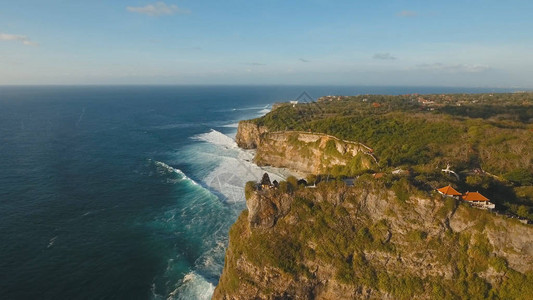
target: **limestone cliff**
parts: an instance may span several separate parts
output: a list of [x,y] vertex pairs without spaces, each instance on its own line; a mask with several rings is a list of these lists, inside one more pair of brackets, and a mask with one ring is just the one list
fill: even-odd
[[315,189],[303,188],[290,192],[276,190],[258,191],[247,200],[248,210],[244,211],[231,229],[224,270],[214,294],[214,299],[475,299],[530,299],[533,294],[533,226],[464,205],[453,199],[413,192],[406,200],[400,200],[395,194],[379,183],[368,181],[353,187],[346,187],[339,183],[324,183]]
[[258,126],[254,123],[247,121],[240,121],[238,127],[236,137],[236,142],[239,147],[245,149],[256,149],[260,143],[263,134],[269,130],[265,127]]
[[269,132],[266,127],[262,127],[248,121],[240,121],[235,141],[239,146],[246,149],[257,149],[254,161],[261,166],[270,166],[288,168],[302,173],[317,174],[329,172],[335,168],[342,168],[346,175],[360,170],[369,169],[377,163],[370,148],[360,143],[345,141],[329,135],[314,133],[293,131]]

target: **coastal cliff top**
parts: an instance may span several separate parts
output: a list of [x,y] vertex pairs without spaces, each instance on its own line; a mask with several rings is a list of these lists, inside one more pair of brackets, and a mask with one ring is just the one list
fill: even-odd
[[275,299],[282,298],[315,299],[440,299],[521,299],[532,292],[533,266],[533,226],[461,204],[453,198],[441,198],[438,194],[426,195],[404,181],[390,189],[384,181],[373,181],[368,178],[359,182],[353,187],[347,187],[341,182],[324,182],[311,189],[289,183],[279,188],[248,193],[247,207],[230,231],[230,244],[227,252],[225,269],[215,293],[214,299]]
[[423,165],[438,167],[449,164],[456,169],[462,170],[479,168],[498,176],[520,169],[526,169],[530,174],[529,183],[533,184],[533,151],[530,151],[533,144],[533,93],[517,93],[511,94],[408,95],[394,96],[373,95],[322,97],[317,102],[281,105],[265,116],[249,121],[266,131],[298,131],[329,134],[341,139],[362,143],[372,148],[384,167]]
[[[345,96],[328,96],[320,98],[317,102],[277,104],[274,110],[260,118],[241,122],[239,127],[238,140],[241,147],[256,148],[263,140],[265,146],[273,144],[268,133],[277,132],[299,132],[300,136],[318,133],[331,135],[339,139],[356,142],[367,147],[377,163],[362,171],[333,174],[339,176],[357,176],[363,173],[389,173],[395,170],[408,170],[414,179],[429,188],[435,189],[450,184],[465,191],[478,191],[497,204],[498,209],[533,220],[533,93],[513,93],[509,94],[475,94],[423,95],[415,94],[395,96],[375,95]],[[443,177],[441,170],[452,170],[455,176]]]

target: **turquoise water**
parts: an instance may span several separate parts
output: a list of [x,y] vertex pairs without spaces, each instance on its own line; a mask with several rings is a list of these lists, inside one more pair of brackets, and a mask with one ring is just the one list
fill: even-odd
[[[247,180],[260,178],[263,171],[249,162],[253,154],[237,148],[233,140],[238,120],[256,117],[266,113],[274,102],[297,98],[303,90],[315,97],[331,94],[351,94],[374,93],[385,94],[467,92],[482,92],[494,90],[470,89],[374,87],[178,87],[0,87],[0,299],[209,299],[221,273],[229,228],[245,206],[242,187]],[[271,169],[272,178],[281,178],[285,174]]]

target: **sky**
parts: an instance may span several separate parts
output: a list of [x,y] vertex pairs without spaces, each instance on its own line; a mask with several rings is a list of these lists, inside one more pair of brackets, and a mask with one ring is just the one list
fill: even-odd
[[0,85],[161,84],[217,84],[380,85],[493,87],[533,88],[533,1],[470,0],[456,1],[416,0],[334,1],[228,0],[224,1],[182,0],[149,1],[143,0],[20,0],[14,1],[0,0]]

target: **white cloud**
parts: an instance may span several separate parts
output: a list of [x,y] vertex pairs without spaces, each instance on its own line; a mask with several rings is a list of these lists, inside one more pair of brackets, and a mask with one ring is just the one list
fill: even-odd
[[451,73],[479,73],[487,71],[491,69],[490,66],[485,65],[473,64],[450,64],[435,63],[431,64],[423,64],[417,65],[417,68],[421,70],[439,71]]
[[0,33],[0,41],[13,41],[20,42],[25,45],[28,46],[36,46],[39,44],[38,43],[31,41],[28,37],[21,35],[16,35],[10,34]]
[[375,55],[374,53],[373,59],[386,60],[393,60],[397,59],[389,53],[376,53]]
[[175,5],[168,5],[163,2],[156,2],[156,3],[145,5],[147,6],[141,6],[137,7],[129,6],[125,9],[130,12],[144,14],[150,16],[172,15],[177,14],[187,14],[191,12],[186,9],[182,9]]
[[416,11],[404,10],[399,12],[398,11],[397,16],[404,17],[414,17],[418,16],[418,13]]

